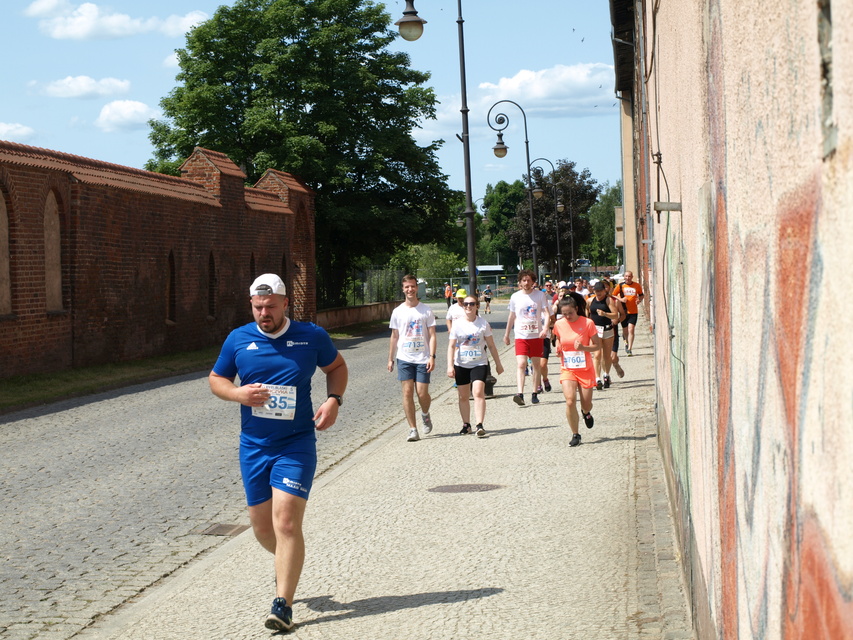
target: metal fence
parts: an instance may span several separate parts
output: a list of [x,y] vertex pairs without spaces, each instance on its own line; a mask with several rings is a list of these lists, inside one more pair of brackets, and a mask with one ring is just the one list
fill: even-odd
[[[439,278],[419,279],[419,297],[425,301],[444,300],[445,283],[449,283],[455,292],[457,285],[469,292],[469,281],[466,277],[456,277],[443,279]],[[517,275],[481,275],[477,277],[477,286],[481,292],[489,285],[495,298],[503,296],[507,297],[517,290]]]
[[[327,309],[342,306],[358,306],[372,303],[402,300],[402,284],[403,271],[376,266],[365,270],[353,270],[346,276],[341,290],[335,295],[322,296],[318,303],[318,308]],[[454,291],[460,287],[469,292],[470,281],[466,277],[453,276],[446,278],[419,278],[419,298],[425,302],[443,300],[445,283],[449,283]],[[481,293],[487,285],[492,289],[494,298],[509,297],[518,289],[516,273],[507,275],[479,275],[476,283]],[[580,269],[575,269],[575,275],[587,278],[600,277],[601,274],[588,269],[582,274]],[[556,277],[551,278],[556,284]]]
[[401,282],[404,275],[404,271],[384,268],[376,266],[365,270],[351,270],[344,280],[341,291],[336,295],[323,296],[318,301],[318,309],[325,309],[343,306],[349,307],[381,302],[395,301],[403,299]]

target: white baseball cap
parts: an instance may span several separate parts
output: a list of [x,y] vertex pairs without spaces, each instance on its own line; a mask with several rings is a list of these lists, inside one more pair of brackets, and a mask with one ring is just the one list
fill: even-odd
[[275,274],[270,273],[259,276],[255,279],[250,288],[250,296],[260,295],[265,296],[276,294],[279,295],[287,295],[285,285],[279,276]]

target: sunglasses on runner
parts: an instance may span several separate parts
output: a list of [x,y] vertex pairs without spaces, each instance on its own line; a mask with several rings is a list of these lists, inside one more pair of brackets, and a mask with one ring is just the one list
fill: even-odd
[[475,302],[463,302],[463,306],[466,307],[472,307],[476,306],[477,303]]

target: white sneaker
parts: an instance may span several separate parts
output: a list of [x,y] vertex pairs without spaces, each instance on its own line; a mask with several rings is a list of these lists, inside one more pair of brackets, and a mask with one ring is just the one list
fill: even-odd
[[431,417],[428,413],[426,414],[423,413],[421,414],[423,425],[425,435],[429,435],[433,428]]
[[419,440],[420,438],[417,428],[412,428],[407,439],[408,442],[414,442]]

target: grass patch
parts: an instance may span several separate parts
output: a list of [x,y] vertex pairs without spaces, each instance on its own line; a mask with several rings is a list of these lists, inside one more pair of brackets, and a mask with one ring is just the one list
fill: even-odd
[[[61,400],[105,391],[181,374],[211,370],[220,351],[220,345],[196,351],[155,357],[133,361],[66,370],[60,372],[17,376],[0,380],[0,413]],[[388,320],[379,320],[335,329],[328,332],[335,341],[359,338],[387,329]]]
[[135,361],[102,365],[68,370],[52,373],[37,374],[7,378],[0,381],[0,412],[46,403],[62,399],[95,393],[170,376],[211,369],[221,349],[217,346],[195,351],[155,357]]

